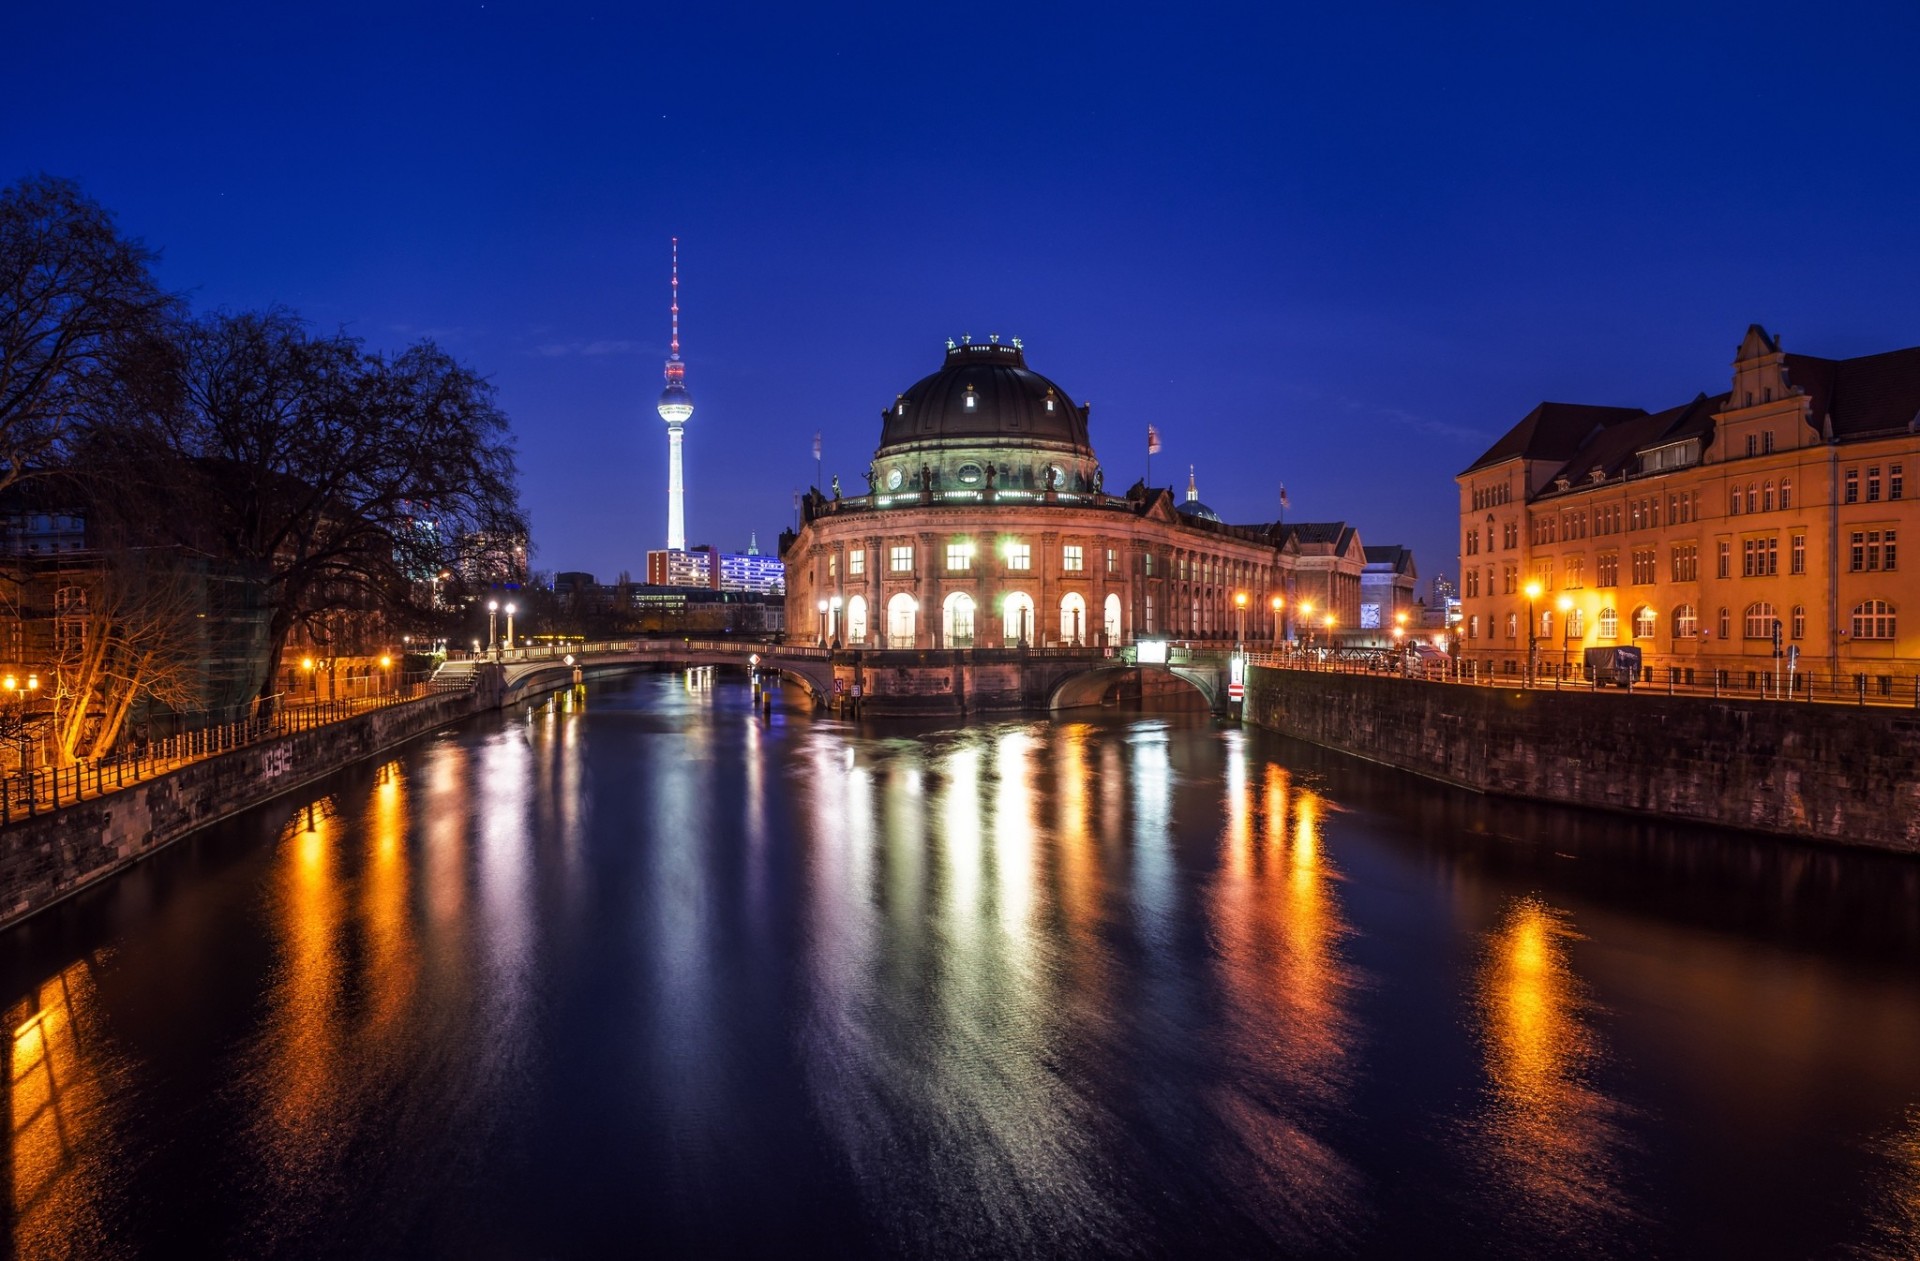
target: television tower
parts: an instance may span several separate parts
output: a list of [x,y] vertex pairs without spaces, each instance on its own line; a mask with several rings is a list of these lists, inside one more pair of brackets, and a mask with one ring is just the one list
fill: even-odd
[[672,331],[670,355],[665,364],[666,385],[658,399],[657,412],[667,424],[670,450],[667,550],[684,551],[686,547],[682,450],[685,424],[694,411],[690,395],[684,384],[684,365],[681,361],[678,327],[677,237],[672,239],[671,310]]

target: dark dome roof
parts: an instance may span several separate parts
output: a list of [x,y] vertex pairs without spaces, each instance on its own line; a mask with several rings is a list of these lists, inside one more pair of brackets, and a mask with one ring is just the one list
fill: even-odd
[[943,368],[913,384],[884,414],[880,448],[947,440],[1038,442],[1068,447],[1091,457],[1086,408],[1075,406],[1066,391],[1026,367],[1022,349],[1012,345],[969,343],[949,348]]
[[1209,521],[1218,522],[1222,521],[1218,514],[1208,506],[1197,500],[1189,500],[1176,504],[1176,510],[1185,515]]

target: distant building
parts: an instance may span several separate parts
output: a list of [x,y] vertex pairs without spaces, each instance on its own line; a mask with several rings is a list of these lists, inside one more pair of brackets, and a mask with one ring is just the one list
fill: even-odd
[[1920,347],[1840,361],[1790,353],[1756,324],[1737,347],[1729,390],[1652,413],[1636,408],[1542,403],[1458,476],[1463,602],[1462,653],[1485,669],[1519,674],[1532,649],[1541,672],[1577,665],[1586,646],[1637,645],[1651,679],[1706,683],[1718,677],[1746,688],[1787,668],[1845,677],[1888,695],[1920,671],[1920,630],[1910,606],[1920,601],[1915,565],[1900,569],[1899,542],[1920,537],[1920,496],[1908,496],[1907,473],[1920,474]]
[[721,554],[708,546],[681,551],[655,550],[647,553],[647,575],[649,586],[704,587],[719,590],[784,594],[786,570],[778,557],[761,555],[756,552]]

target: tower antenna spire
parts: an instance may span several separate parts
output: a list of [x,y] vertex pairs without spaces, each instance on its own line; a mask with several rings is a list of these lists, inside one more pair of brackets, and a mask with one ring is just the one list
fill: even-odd
[[678,328],[678,318],[679,314],[678,293],[677,236],[671,239],[672,246],[671,289],[671,330],[670,353],[673,359],[678,360],[680,351]]

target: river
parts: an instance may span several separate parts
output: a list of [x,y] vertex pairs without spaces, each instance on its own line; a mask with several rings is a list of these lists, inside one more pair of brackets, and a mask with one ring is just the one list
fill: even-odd
[[651,674],[613,683],[523,718],[472,722],[213,828],[0,937],[9,1057],[8,1231],[18,1256],[1579,1256],[1908,1257],[1920,1252],[1920,863],[1473,797],[1195,714],[864,727],[784,708],[760,718],[743,683]]

